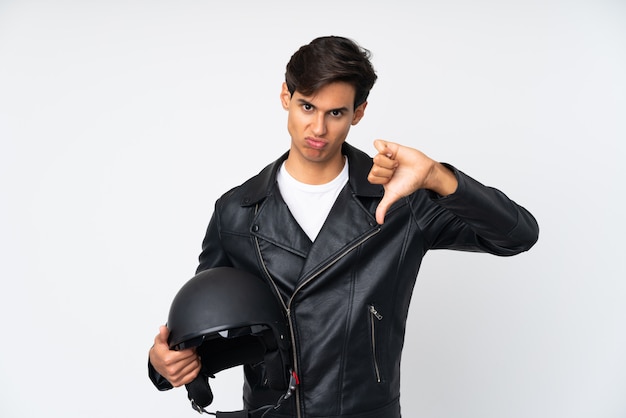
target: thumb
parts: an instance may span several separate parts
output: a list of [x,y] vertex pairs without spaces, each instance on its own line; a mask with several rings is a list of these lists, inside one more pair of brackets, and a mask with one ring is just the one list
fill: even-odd
[[376,139],[374,142],[374,146],[380,155],[381,154],[385,155],[389,158],[393,158],[393,151],[391,147],[389,146],[394,143],[391,143],[380,139]]
[[384,222],[385,216],[388,210],[391,206],[397,199],[390,196],[388,191],[386,189],[383,197],[379,203],[376,209],[376,220],[379,225],[382,225]]
[[168,339],[170,332],[168,328],[164,325],[159,326],[159,333],[156,337],[155,339],[155,343],[163,344],[168,345]]

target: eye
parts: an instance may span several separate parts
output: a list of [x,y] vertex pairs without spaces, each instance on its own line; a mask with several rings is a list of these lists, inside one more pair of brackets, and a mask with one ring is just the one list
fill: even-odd
[[302,103],[302,107],[304,111],[309,112],[313,110],[313,106],[312,105],[308,103],[304,103],[303,105]]
[[340,110],[333,110],[329,113],[334,117],[341,117],[343,114],[344,113]]

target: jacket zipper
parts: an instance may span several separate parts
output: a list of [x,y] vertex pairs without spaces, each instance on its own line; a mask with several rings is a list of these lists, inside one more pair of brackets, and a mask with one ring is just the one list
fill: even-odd
[[[283,308],[289,317],[288,309],[285,303],[275,282],[269,272],[266,266],[262,256],[258,240],[258,239],[255,235],[254,239],[258,257],[260,261],[266,276],[272,285],[274,289],[275,293],[280,301]],[[254,213],[256,217],[259,207],[258,202],[255,207],[255,211]]]
[[382,379],[381,378],[380,371],[377,354],[376,339],[376,328],[375,321],[382,321],[383,317],[376,309],[374,305],[369,305],[370,319],[370,324],[371,330],[370,334],[371,338],[371,343],[373,360],[377,383],[380,383]]
[[[294,291],[286,306],[281,296],[278,288],[268,270],[263,259],[257,237],[255,237],[255,244],[258,256],[264,271],[268,279],[272,284],[286,312],[288,320],[292,349],[293,371],[299,376],[293,321],[291,314],[291,305],[297,293],[304,287],[353,250],[378,233],[381,228],[379,227],[367,235],[362,239],[347,249],[329,262],[323,267],[300,284]],[[296,410],[297,418],[302,418],[301,405],[300,387],[296,387],[295,394]]]

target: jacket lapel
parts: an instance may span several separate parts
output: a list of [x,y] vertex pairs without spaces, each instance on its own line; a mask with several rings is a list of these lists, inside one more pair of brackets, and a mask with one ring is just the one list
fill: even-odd
[[350,250],[355,244],[378,228],[373,216],[359,204],[357,199],[353,194],[352,189],[348,183],[342,190],[330,212],[315,241],[311,246],[300,276],[300,280],[304,280],[345,252]]
[[252,234],[277,246],[283,249],[294,253],[304,258],[309,252],[312,242],[294,218],[280,194],[277,187],[275,187],[273,193],[269,195],[261,205],[253,221],[251,230]]
[[373,185],[366,180],[373,160],[366,154],[344,142],[343,152],[348,158],[350,171],[348,184],[341,191],[314,243],[313,244],[294,218],[284,202],[276,185],[276,173],[280,165],[287,158],[288,152],[266,168],[246,185],[247,193],[242,200],[242,206],[259,205],[251,226],[251,234],[306,259],[298,281],[306,280],[308,277],[359,242],[362,238],[378,229],[374,214],[360,203],[359,197],[379,199],[383,196],[383,186]]

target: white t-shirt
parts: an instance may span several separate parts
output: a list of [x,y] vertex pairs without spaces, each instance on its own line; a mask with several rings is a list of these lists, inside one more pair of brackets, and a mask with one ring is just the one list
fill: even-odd
[[289,174],[283,163],[280,168],[277,174],[277,180],[280,192],[290,211],[298,223],[311,240],[314,241],[326,219],[339,193],[347,182],[349,177],[348,162],[346,157],[344,166],[339,175],[329,183],[318,185],[306,184],[298,181]]

